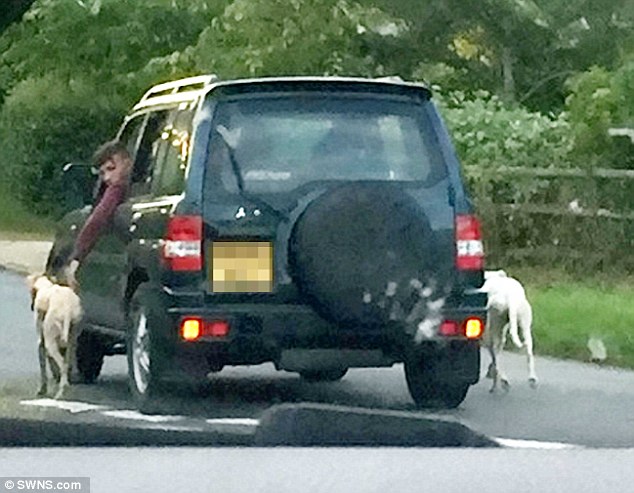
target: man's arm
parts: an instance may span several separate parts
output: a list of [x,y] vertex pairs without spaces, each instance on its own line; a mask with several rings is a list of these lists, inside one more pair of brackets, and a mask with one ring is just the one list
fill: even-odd
[[82,262],[94,246],[102,232],[111,221],[118,206],[124,201],[126,193],[126,187],[118,185],[112,185],[107,188],[98,204],[95,207],[80,231],[77,237],[71,259]]

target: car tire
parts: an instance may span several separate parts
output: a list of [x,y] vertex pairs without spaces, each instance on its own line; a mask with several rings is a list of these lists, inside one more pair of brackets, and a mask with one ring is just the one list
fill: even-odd
[[405,360],[404,367],[406,380],[409,392],[417,407],[422,408],[441,408],[450,409],[458,407],[464,400],[470,387],[469,383],[448,381],[438,377],[433,362],[424,357],[417,351],[413,351]]
[[105,349],[103,344],[98,335],[84,329],[78,336],[77,341],[75,360],[76,378],[72,378],[78,383],[90,384],[94,383],[100,374],[103,365],[105,354]]
[[321,370],[303,371],[299,373],[302,380],[313,383],[318,382],[333,382],[341,380],[346,374],[349,368],[337,368],[335,369]]
[[128,367],[128,375],[129,387],[132,398],[139,411],[145,414],[154,414],[160,412],[160,403],[166,392],[166,386],[163,377],[166,352],[157,333],[157,328],[165,327],[167,323],[159,297],[142,285],[137,290],[129,305],[127,320],[127,333],[126,348]]

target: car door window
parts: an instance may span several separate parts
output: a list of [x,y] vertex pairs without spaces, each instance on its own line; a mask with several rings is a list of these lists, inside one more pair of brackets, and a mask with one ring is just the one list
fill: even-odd
[[167,125],[163,128],[157,150],[157,160],[153,171],[152,190],[152,195],[174,195],[182,192],[189,153],[189,148],[193,115],[192,111],[177,111]]
[[171,114],[170,110],[163,110],[149,113],[134,157],[134,164],[131,179],[131,196],[138,196],[150,193],[153,170],[160,157],[158,152],[162,134],[170,118]]
[[133,162],[136,158],[138,148],[147,118],[147,114],[134,117],[125,123],[123,129],[119,132],[118,140],[125,145],[133,160]]

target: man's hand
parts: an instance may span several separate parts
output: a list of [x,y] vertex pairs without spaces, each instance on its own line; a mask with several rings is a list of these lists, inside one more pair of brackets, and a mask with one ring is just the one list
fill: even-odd
[[79,260],[73,259],[64,269],[64,276],[67,283],[73,290],[77,290],[78,284],[76,278],[76,273],[78,269],[79,265]]
[[73,259],[70,263],[68,267],[69,269],[69,273],[73,275],[74,276],[79,266],[79,261],[75,259]]

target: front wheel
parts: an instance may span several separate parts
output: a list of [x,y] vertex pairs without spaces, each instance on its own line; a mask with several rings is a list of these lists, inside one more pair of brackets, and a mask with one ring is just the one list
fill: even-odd
[[127,340],[126,348],[127,352],[129,386],[132,397],[141,412],[149,414],[156,412],[161,399],[165,392],[165,386],[162,380],[162,371],[165,361],[165,352],[161,345],[160,340],[156,332],[161,323],[166,323],[163,316],[160,301],[148,290],[141,287],[132,298],[128,315]]
[[470,385],[463,382],[454,382],[442,379],[437,373],[433,363],[416,352],[415,355],[410,355],[405,361],[404,367],[406,380],[411,397],[419,408],[455,408],[462,403],[466,396]]

